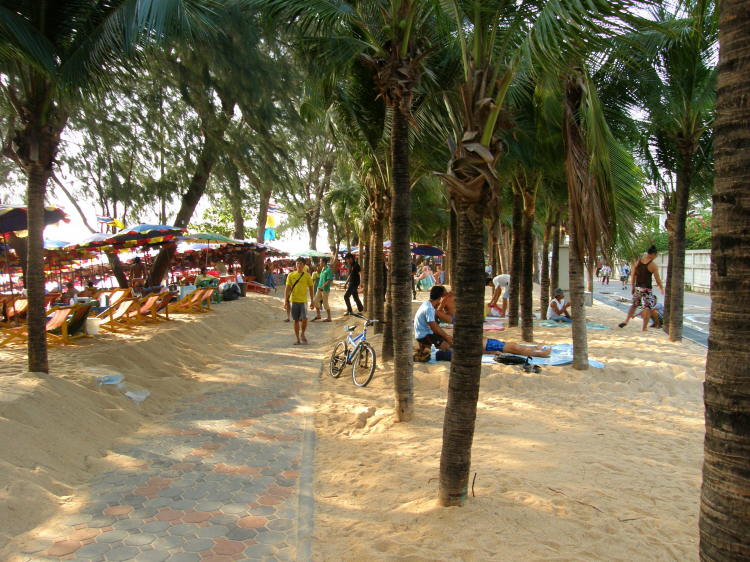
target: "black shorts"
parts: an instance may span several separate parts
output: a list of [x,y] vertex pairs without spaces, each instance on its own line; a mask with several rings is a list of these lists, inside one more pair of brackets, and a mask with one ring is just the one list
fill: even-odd
[[444,340],[440,337],[433,333],[431,333],[424,337],[416,340],[421,344],[428,347],[432,345],[439,349],[442,344]]

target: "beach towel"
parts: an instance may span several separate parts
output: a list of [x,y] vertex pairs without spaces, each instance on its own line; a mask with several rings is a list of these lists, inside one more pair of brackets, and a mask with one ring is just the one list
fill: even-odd
[[[572,326],[572,324],[563,322],[557,322],[550,320],[544,320],[537,323],[537,325],[541,327],[556,328],[566,326]],[[586,325],[587,329],[594,330],[608,330],[612,328],[599,323],[588,321]]]
[[[558,344],[552,346],[550,357],[531,357],[529,363],[533,365],[550,366],[561,366],[573,363],[573,348],[572,344]],[[494,355],[486,354],[482,356],[482,364],[495,364]],[[594,368],[604,368],[604,363],[589,358],[589,365]]]

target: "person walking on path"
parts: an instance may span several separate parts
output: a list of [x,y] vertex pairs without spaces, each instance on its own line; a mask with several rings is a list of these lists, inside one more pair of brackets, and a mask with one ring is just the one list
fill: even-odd
[[643,320],[643,325],[642,330],[647,331],[649,319],[657,315],[655,309],[657,302],[657,296],[653,293],[652,280],[653,276],[663,296],[664,290],[659,274],[658,267],[653,261],[657,255],[656,247],[652,245],[642,257],[636,262],[632,268],[632,275],[631,284],[633,288],[632,292],[633,300],[625,321],[619,324],[619,328],[624,328],[628,323],[630,319],[634,317],[637,309],[642,308],[641,316]]
[[626,288],[628,284],[630,273],[630,269],[629,265],[625,264],[622,265],[620,279],[622,283],[622,289]]
[[346,315],[354,314],[352,308],[350,301],[350,297],[353,298],[359,312],[361,313],[364,308],[359,296],[358,291],[360,283],[360,274],[361,268],[351,253],[346,253],[345,260],[349,269],[349,275],[346,282],[346,291],[344,295],[344,298],[347,309]]
[[609,285],[609,282],[612,271],[610,266],[606,264],[601,268],[600,272],[601,278],[601,282],[604,286],[604,284]]
[[307,344],[308,342],[305,336],[307,324],[306,308],[307,304],[307,292],[312,302],[314,297],[313,290],[313,281],[310,275],[305,270],[305,259],[300,257],[295,262],[296,270],[287,276],[285,294],[285,308],[288,313],[291,312],[291,316],[294,321],[294,331],[296,339],[293,345]]
[[321,263],[321,269],[318,281],[317,289],[311,307],[316,310],[316,317],[311,321],[321,320],[321,309],[325,308],[328,317],[323,322],[331,322],[331,314],[328,299],[333,278],[329,263],[329,258],[323,257]]

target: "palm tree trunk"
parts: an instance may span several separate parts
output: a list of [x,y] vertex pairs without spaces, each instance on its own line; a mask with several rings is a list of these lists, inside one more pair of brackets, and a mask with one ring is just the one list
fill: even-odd
[[393,189],[391,201],[391,231],[392,241],[391,256],[393,333],[394,355],[394,380],[396,399],[396,413],[399,421],[410,421],[413,416],[414,405],[413,388],[413,354],[412,313],[410,234],[411,202],[410,191],[408,130],[408,120],[401,107],[397,104],[393,108],[391,143],[393,175]]
[[372,291],[372,307],[370,310],[371,317],[381,321],[374,326],[374,332],[377,334],[382,333],[383,329],[382,321],[384,320],[384,292],[386,280],[384,276],[383,232],[383,224],[382,217],[378,217],[374,222],[372,226],[372,235],[373,239],[372,250]]
[[535,213],[535,194],[531,191],[534,187],[529,186],[524,193],[524,207],[521,237],[521,270],[519,278],[520,294],[521,328],[521,336],[524,341],[533,342],[533,270],[534,262],[533,239],[533,228]]
[[450,264],[448,272],[450,286],[454,289],[456,282],[456,271],[459,247],[459,229],[458,218],[452,203],[450,209],[449,237],[450,243]]
[[548,218],[545,227],[543,237],[540,288],[540,296],[541,318],[547,320],[547,311],[550,299],[550,277],[549,248],[550,236],[553,226],[551,219]]
[[361,280],[363,287],[363,298],[364,312],[368,313],[371,311],[370,304],[371,276],[370,278],[371,260],[371,241],[369,229],[369,225],[366,224],[360,240],[360,249],[362,270],[361,271]]
[[510,281],[509,310],[506,313],[508,317],[508,325],[511,327],[518,326],[519,310],[519,293],[521,272],[522,234],[523,211],[522,206],[522,198],[521,194],[514,191],[513,202],[512,227],[512,243]]
[[674,234],[671,225],[674,223],[668,218],[669,229],[667,227],[668,239],[668,254],[667,269],[665,285],[663,324],[663,330],[669,335],[669,323],[672,274],[672,266],[674,262]]
[[560,237],[560,225],[559,212],[555,219],[552,230],[552,253],[551,251],[549,298],[553,298],[555,289],[559,287],[559,259]]
[[393,346],[393,326],[392,297],[393,293],[392,289],[391,272],[391,267],[388,270],[388,276],[386,280],[387,285],[387,289],[384,312],[384,317],[386,320],[383,327],[383,336],[380,359],[384,362],[393,360],[394,351]]
[[686,225],[692,170],[692,151],[686,150],[680,156],[680,162],[677,177],[677,184],[675,204],[674,229],[674,242],[673,253],[674,263],[671,263],[671,276],[669,311],[669,341],[682,341],[684,302],[685,257],[686,239]]
[[750,473],[748,466],[750,447],[750,381],[748,377],[750,325],[750,176],[750,108],[747,102],[747,93],[750,89],[750,38],[747,33],[750,23],[750,13],[744,0],[723,0],[719,5],[719,35],[720,51],[714,144],[716,171],[713,199],[711,297],[712,303],[704,393],[706,430],[699,526],[701,560],[737,560],[750,558]]
[[127,288],[129,285],[127,277],[123,269],[122,264],[117,253],[111,252],[106,252],[106,255],[111,268],[120,288]]
[[570,243],[569,248],[569,276],[570,312],[573,320],[572,325],[572,336],[574,352],[573,367],[578,370],[588,370],[588,364],[586,315],[584,301],[584,264],[575,250],[574,239],[575,234],[574,229],[575,221],[571,220],[569,226]]
[[462,203],[459,215],[461,234],[458,256],[456,287],[456,320],[447,401],[444,420],[439,482],[439,500],[442,506],[462,505],[467,496],[471,459],[471,450],[473,439],[480,382],[483,330],[484,286],[483,257],[483,221],[468,214],[473,212],[468,205]]
[[45,324],[46,320],[44,301],[45,288],[43,244],[44,220],[44,210],[46,186],[52,169],[41,163],[34,163],[27,168],[28,178],[27,184],[28,228],[26,276],[25,280],[28,300],[27,319],[28,327],[28,371],[49,373]]

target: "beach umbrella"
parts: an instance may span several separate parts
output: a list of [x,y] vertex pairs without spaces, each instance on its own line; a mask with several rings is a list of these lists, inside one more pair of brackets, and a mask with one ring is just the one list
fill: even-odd
[[415,255],[428,256],[444,256],[444,251],[440,249],[433,246],[427,245],[417,245],[411,249],[411,253]]
[[114,235],[110,236],[109,241],[115,244],[123,244],[127,242],[145,243],[171,240],[185,231],[184,228],[165,225],[158,225],[141,224],[130,226]]
[[315,250],[306,250],[295,254],[299,257],[319,258],[326,257],[330,257],[330,253],[319,252]]
[[[5,234],[16,231],[27,230],[27,208],[22,206],[0,205],[0,233]],[[61,208],[53,206],[49,206],[45,208],[45,226],[62,221],[69,221],[67,215]]]
[[219,234],[209,233],[195,233],[191,234],[185,234],[177,239],[184,242],[189,242],[224,245],[227,244],[244,244],[244,241],[233,239]]

